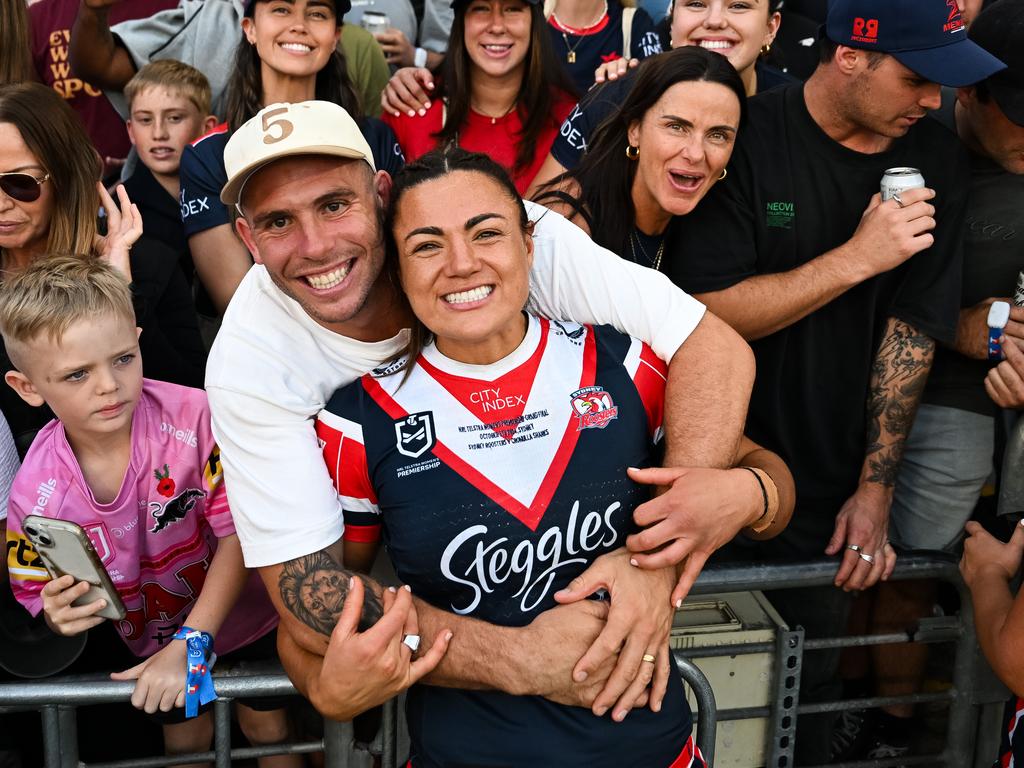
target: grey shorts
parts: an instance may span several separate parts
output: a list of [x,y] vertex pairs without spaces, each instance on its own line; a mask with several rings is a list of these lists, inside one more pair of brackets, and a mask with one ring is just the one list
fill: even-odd
[[992,474],[994,446],[994,417],[944,406],[921,404],[907,441],[895,489],[890,518],[890,539],[896,545],[908,549],[954,550],[958,545],[985,483]]

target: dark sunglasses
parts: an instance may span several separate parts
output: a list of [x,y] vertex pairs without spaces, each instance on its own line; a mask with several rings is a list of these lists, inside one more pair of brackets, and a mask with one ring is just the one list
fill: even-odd
[[51,177],[48,173],[38,178],[28,173],[16,172],[8,173],[0,173],[0,190],[8,196],[18,201],[28,203],[38,200],[41,194],[41,185]]

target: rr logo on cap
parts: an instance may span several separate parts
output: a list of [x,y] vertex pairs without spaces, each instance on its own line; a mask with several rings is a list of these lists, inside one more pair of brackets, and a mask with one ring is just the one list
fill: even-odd
[[878,32],[878,21],[875,19],[866,19],[858,17],[854,19],[852,34],[852,39],[861,42],[877,42]]

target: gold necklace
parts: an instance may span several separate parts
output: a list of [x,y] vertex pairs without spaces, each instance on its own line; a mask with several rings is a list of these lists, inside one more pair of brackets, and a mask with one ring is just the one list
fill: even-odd
[[[608,12],[608,5],[607,0],[605,0],[602,11],[593,22],[581,28],[575,28],[565,24],[559,20],[556,13],[552,12],[551,17],[560,31],[567,49],[567,54],[566,58],[568,63],[572,64],[576,63],[576,50],[588,34],[588,30],[600,23]],[[573,46],[569,44],[567,33],[580,37]]]
[[656,271],[660,271],[660,266],[663,256],[665,240],[663,236],[661,240],[655,256],[653,260],[649,256],[640,240],[635,228],[631,231],[629,240],[634,263],[640,263],[637,258],[636,246],[639,246],[641,254],[643,255],[645,261]]
[[470,105],[471,109],[482,116],[490,118],[491,125],[495,125],[498,119],[502,119],[509,115],[516,106],[518,100],[514,100],[508,108],[501,115],[495,116],[489,115],[473,105],[472,100]]

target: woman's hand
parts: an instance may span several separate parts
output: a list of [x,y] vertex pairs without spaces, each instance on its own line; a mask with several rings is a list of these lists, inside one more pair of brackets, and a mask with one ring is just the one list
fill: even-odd
[[415,49],[401,30],[394,28],[389,28],[384,32],[374,36],[380,45],[388,64],[400,67],[413,67]]
[[432,91],[434,87],[433,76],[429,69],[405,67],[395,72],[382,93],[381,99],[382,109],[397,117],[404,111],[409,117],[425,115],[431,104],[427,91]]
[[45,621],[52,631],[63,636],[72,636],[77,635],[103,622],[104,617],[94,615],[106,606],[106,600],[101,598],[82,606],[72,606],[74,601],[87,593],[90,588],[90,583],[83,581],[76,583],[73,576],[67,574],[45,584],[41,592]]
[[183,707],[185,702],[185,684],[187,673],[186,661],[187,655],[187,641],[175,640],[136,666],[124,671],[111,673],[111,679],[119,681],[137,680],[131,699],[132,705],[150,714],[157,711],[168,712],[177,707]]
[[132,280],[129,254],[132,246],[143,233],[142,217],[137,206],[131,202],[123,185],[119,184],[116,188],[119,205],[115,203],[101,183],[97,184],[101,203],[107,215],[107,235],[103,237],[97,236],[96,250],[100,258],[119,271],[130,284]]
[[624,58],[620,58],[609,62],[605,62],[596,68],[594,80],[597,85],[609,81],[613,81],[626,74],[629,69],[635,68],[640,64],[639,59],[634,58],[628,59]]

